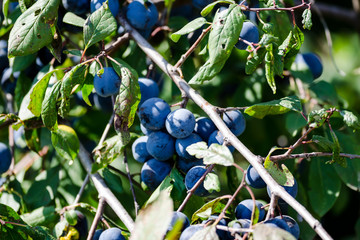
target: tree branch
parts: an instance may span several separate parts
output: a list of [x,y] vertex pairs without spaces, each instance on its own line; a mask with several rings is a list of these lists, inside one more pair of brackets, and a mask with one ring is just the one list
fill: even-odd
[[260,162],[261,162],[261,158],[253,154],[229,129],[217,113],[217,108],[212,105],[207,101],[197,92],[189,86],[187,82],[179,76],[175,68],[170,64],[134,29],[132,27],[121,15],[119,19],[120,22],[130,34],[147,56],[164,72],[173,80],[176,85],[186,93],[188,97],[194,101],[211,119],[220,131],[229,141],[243,156],[254,168],[259,174],[269,187],[273,193],[280,197],[299,213],[317,233],[322,239],[332,239],[330,235],[327,233],[318,220],[313,217],[305,207],[304,207],[285,191],[283,187],[278,184],[270,175]]

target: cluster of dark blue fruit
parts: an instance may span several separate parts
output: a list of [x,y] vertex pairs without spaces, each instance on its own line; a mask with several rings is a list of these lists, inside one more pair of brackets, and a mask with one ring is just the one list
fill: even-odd
[[[192,188],[201,176],[205,173],[206,169],[201,159],[197,159],[186,151],[187,147],[198,142],[204,141],[211,145],[212,143],[223,144],[223,137],[214,124],[209,118],[201,117],[197,119],[189,110],[182,108],[171,111],[170,105],[162,99],[158,98],[159,91],[155,82],[150,79],[139,79],[141,95],[141,103],[138,113],[141,124],[141,130],[145,135],[138,138],[132,145],[132,152],[135,160],[144,164],[141,171],[141,181],[151,190],[156,189],[159,185],[170,172],[173,164],[173,157],[176,153],[176,166],[182,173],[186,174],[185,179],[185,185],[188,190]],[[245,120],[240,111],[230,111],[223,114],[223,120],[234,134],[238,137],[245,129]],[[205,188],[202,183],[195,192],[196,195],[202,196],[206,196],[210,194]]]

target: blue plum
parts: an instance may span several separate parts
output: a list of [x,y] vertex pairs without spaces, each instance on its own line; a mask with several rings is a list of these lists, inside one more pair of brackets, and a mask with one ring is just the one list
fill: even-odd
[[140,128],[143,134],[148,136],[149,135],[154,131],[151,130],[146,128],[141,124],[140,123]]
[[[296,180],[294,177],[294,185],[292,186],[282,186],[285,190],[287,192],[294,198],[296,198],[298,190],[298,185]],[[286,202],[280,198],[278,201],[279,204],[286,204]],[[271,196],[271,191],[269,187],[267,187],[267,192],[269,196],[270,198]]]
[[[185,186],[187,190],[189,190],[193,188],[193,187],[201,177],[206,172],[206,168],[202,166],[194,166],[188,171],[185,177]],[[195,191],[194,194],[195,195],[203,197],[206,196],[210,195],[210,193],[206,190],[204,186],[204,182],[202,182]]]
[[197,225],[192,225],[185,229],[182,233],[179,239],[180,240],[190,240],[193,235],[197,232],[203,229],[204,227],[202,225],[196,224]]
[[[213,132],[210,136],[208,142],[208,146],[209,146],[214,143],[222,145],[224,142],[224,138],[221,132],[217,130]],[[235,148],[232,146],[228,146],[229,150],[232,152],[234,152]]]
[[196,123],[194,115],[188,110],[183,108],[178,109],[173,111],[167,116],[165,124],[166,128],[170,135],[171,135],[176,138],[185,138],[189,136],[193,131]]
[[300,229],[298,223],[291,217],[287,215],[282,215],[282,219],[280,216],[275,217],[275,219],[280,219],[284,220],[287,224],[289,228],[289,232],[297,239],[299,238],[300,233]]
[[[251,226],[251,221],[248,219],[240,219],[232,221],[227,225],[230,227],[235,228],[233,229],[250,228]],[[232,236],[230,232],[227,232],[227,239],[231,240],[235,239],[234,236]],[[239,235],[241,236],[244,235],[240,233]]]
[[245,179],[247,184],[252,187],[258,189],[267,187],[266,186],[266,184],[258,173],[252,166],[253,165],[249,165],[249,166],[246,173],[246,177]]
[[92,240],[99,240],[100,236],[104,230],[102,229],[97,229],[95,232],[93,237]]
[[123,232],[118,228],[110,228],[108,229],[107,229],[101,233],[99,240],[125,240],[125,238],[121,233]]
[[314,78],[315,79],[319,78],[321,75],[323,71],[323,66],[321,60],[318,55],[317,55],[313,53],[306,53],[302,54],[299,54],[297,55],[295,60],[295,64],[306,64],[307,66],[310,70]]
[[132,145],[132,153],[135,160],[141,163],[145,163],[144,162],[152,157],[147,150],[147,146],[148,136],[142,136],[137,139],[136,139]]
[[90,0],[62,0],[62,3],[64,7],[67,11],[72,12],[78,15],[82,15],[88,13],[90,10]]
[[141,99],[139,105],[140,107],[142,103],[148,99],[159,96],[159,89],[157,84],[154,80],[147,78],[140,78],[138,79],[141,95]]
[[112,67],[105,67],[103,70],[105,71],[99,76],[97,73],[94,78],[94,87],[97,94],[103,97],[108,97],[110,96],[118,93],[120,88],[121,80],[120,78]]
[[164,161],[168,160],[172,157],[175,152],[175,140],[168,134],[164,132],[158,131],[153,131],[148,137],[146,147],[149,154],[159,161]]
[[[217,229],[216,232],[217,236],[218,234],[219,239],[227,239],[227,234],[228,232],[224,230]],[[205,224],[209,222],[215,222],[213,221],[217,220],[218,216],[216,215],[211,215],[208,219],[203,221],[202,224]],[[227,226],[227,223],[225,219],[223,218],[219,221],[218,225],[223,226]]]
[[184,213],[175,211],[174,210],[173,215],[170,224],[167,230],[167,231],[171,231],[176,223],[179,221],[181,221],[182,225],[181,231],[185,230],[186,228],[190,226],[190,222],[188,218]]
[[167,162],[159,161],[155,159],[151,159],[147,161],[146,161],[143,166],[141,170],[141,180],[151,191],[155,190],[170,172],[172,167],[171,163]]
[[0,174],[5,173],[9,168],[11,164],[11,158],[12,158],[10,150],[5,144],[0,142]]
[[12,68],[8,68],[3,71],[1,79],[1,88],[5,93],[9,93],[13,95],[15,91],[16,85],[17,80],[20,75],[20,72],[17,72],[13,73]]
[[134,0],[128,6],[126,10],[126,17],[130,24],[134,27],[139,30],[150,30],[156,23],[158,19],[158,12],[156,6],[150,1]]
[[241,40],[246,40],[247,42],[254,43],[258,43],[259,41],[259,32],[255,24],[251,23],[253,22],[244,22],[239,36],[240,39],[239,40],[235,45],[235,47],[241,50],[245,50],[248,46],[248,44]]
[[[251,219],[251,217],[253,209],[253,205],[254,203],[252,199],[248,199],[241,201],[238,205],[235,210],[235,215],[237,219]],[[262,203],[256,200],[255,202],[256,206],[260,212],[259,213],[259,221],[262,221],[265,217],[265,211],[266,210],[262,209],[263,205]]]
[[198,135],[194,133],[191,133],[188,137],[179,139],[176,139],[175,144],[175,149],[177,154],[181,157],[188,160],[196,160],[196,157],[189,154],[186,149],[189,146],[195,143],[202,141],[202,138]]
[[192,167],[197,166],[205,166],[202,159],[198,159],[194,161],[190,161],[186,159],[179,157],[178,161],[177,162],[176,167],[182,172],[186,174]]
[[[117,0],[108,0],[108,2],[109,8],[113,16],[116,17],[119,12],[120,7],[119,5],[119,1]],[[94,12],[101,7],[106,0],[91,0],[90,3],[90,10],[92,14]]]
[[246,126],[246,122],[244,117],[242,113],[240,111],[236,110],[232,111],[229,111],[224,113],[223,116],[223,120],[225,123],[235,136],[240,136],[244,131]]
[[274,218],[270,219],[264,222],[264,224],[267,224],[268,226],[277,227],[282,229],[288,232],[290,232],[290,229],[287,223],[282,219],[277,218]]
[[146,128],[150,130],[159,130],[165,127],[165,123],[167,116],[171,111],[170,106],[163,100],[159,98],[151,98],[147,100],[140,106],[139,111],[139,115],[141,124]]
[[201,10],[202,9],[208,5],[209,4],[213,2],[213,0],[192,0],[192,3],[194,7]]
[[200,117],[196,119],[196,123],[195,125],[194,132],[198,134],[204,141],[208,142],[208,140],[211,134],[217,129],[215,125],[212,121],[212,120],[206,117]]

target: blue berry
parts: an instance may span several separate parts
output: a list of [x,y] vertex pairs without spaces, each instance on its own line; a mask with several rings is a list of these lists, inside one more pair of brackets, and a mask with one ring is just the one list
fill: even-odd
[[189,161],[189,160],[179,157],[178,162],[177,160],[177,165],[176,165],[178,169],[182,172],[186,174],[192,167],[197,166],[205,166],[202,159],[192,160]]
[[278,216],[274,219],[280,219],[284,220],[287,224],[289,228],[289,232],[297,239],[299,238],[300,233],[300,229],[298,223],[291,217],[287,215],[282,215],[282,219],[280,216]]
[[130,24],[134,27],[139,30],[150,30],[156,23],[158,19],[158,12],[156,7],[151,1],[147,1],[144,3],[143,1],[139,0],[133,0],[128,6],[126,10],[126,17]]
[[249,166],[246,173],[246,177],[245,179],[247,184],[252,187],[258,189],[267,187],[266,186],[266,184],[258,173],[252,166],[253,165],[249,165]]
[[[193,188],[193,187],[201,177],[206,172],[206,168],[201,166],[194,166],[196,167],[192,167],[187,173],[185,177],[185,186],[187,190],[189,190]],[[211,194],[206,190],[204,186],[204,182],[203,181],[195,191],[194,194],[195,195],[203,197]]]
[[173,111],[167,116],[165,124],[166,128],[170,135],[171,135],[176,138],[185,138],[189,136],[193,131],[195,126],[195,117],[189,110],[182,108]]
[[143,166],[141,170],[141,180],[151,191],[155,190],[171,171],[171,164],[168,162],[159,161],[155,159],[151,159],[147,161],[146,161]]
[[108,229],[107,229],[101,233],[99,240],[125,240],[125,238],[121,233],[123,232],[118,228],[110,228]]
[[201,225],[192,225],[190,226],[183,231],[179,239],[180,240],[190,240],[193,235],[197,232],[203,229],[204,227]]
[[188,137],[179,139],[176,139],[175,144],[176,153],[181,157],[185,159],[192,160],[196,160],[196,157],[189,154],[186,149],[189,146],[195,143],[202,141],[202,138],[198,135],[194,133],[191,133]]
[[135,160],[141,163],[145,163],[144,162],[152,157],[147,150],[147,143],[148,137],[146,136],[142,136],[135,140],[133,144],[132,145],[132,153]]
[[99,240],[100,236],[104,230],[102,229],[97,229],[95,232],[93,237],[92,240]]
[[141,124],[146,128],[150,130],[159,130],[165,127],[165,123],[167,115],[171,112],[170,106],[163,100],[159,98],[151,98],[147,100],[140,106],[139,111],[139,115]]
[[[109,0],[108,3],[109,8],[113,16],[116,17],[119,11],[120,6],[119,5],[119,1],[117,0]],[[101,7],[106,0],[91,0],[90,3],[90,8],[92,14],[94,12]]]
[[[235,215],[237,219],[251,219],[251,217],[253,209],[253,205],[254,203],[252,199],[246,199],[239,203],[235,210]],[[265,210],[261,208],[263,205],[262,203],[256,200],[255,203],[259,211],[259,221],[262,221],[265,217]]]
[[236,110],[234,111],[229,111],[224,113],[223,116],[223,120],[225,123],[235,136],[239,136],[244,132],[246,125],[245,119],[243,115],[240,111]]
[[112,67],[106,67],[102,70],[104,70],[103,74],[100,75],[102,76],[96,75],[95,74],[94,81],[94,87],[96,91],[97,94],[103,97],[108,97],[110,96],[118,93],[120,88],[121,80],[120,78]]
[[[247,41],[251,43],[258,43],[259,41],[259,33],[257,27],[251,22],[244,22],[240,33],[240,38]],[[238,43],[234,46],[241,50],[245,50],[248,46],[249,45],[245,43],[241,40],[239,40]]]
[[190,226],[190,222],[188,218],[184,213],[175,211],[174,210],[173,215],[170,224],[167,231],[171,231],[176,223],[179,221],[183,222],[182,223],[182,226],[181,231],[185,230],[186,228]]
[[317,55],[313,53],[306,53],[302,54],[299,54],[297,55],[295,60],[295,64],[306,64],[307,66],[310,70],[314,78],[315,79],[319,78],[321,75],[323,71],[323,66],[321,60],[318,55]]
[[159,161],[165,161],[171,158],[173,155],[175,151],[175,145],[174,147],[175,142],[173,138],[168,134],[160,131],[153,131],[148,137],[146,147],[149,154]]
[[90,10],[90,0],[62,0],[62,3],[65,9],[78,15],[82,15],[88,13]]
[[10,150],[5,144],[0,142],[0,174],[5,173],[9,168],[11,164],[11,158],[12,158]]
[[212,121],[211,119],[204,117],[200,117],[196,119],[196,123],[195,125],[194,132],[198,134],[204,141],[208,142],[208,140],[211,134],[217,129],[215,125]]
[[155,81],[151,80],[153,79],[144,78],[140,78],[138,79],[141,95],[141,99],[139,105],[140,107],[142,103],[148,99],[159,96],[159,90],[158,86]]
[[[217,130],[213,132],[210,136],[208,142],[208,146],[209,146],[214,143],[221,145],[224,143],[224,138],[221,132]],[[228,146],[229,150],[232,152],[234,152],[235,148],[232,146]]]
[[282,229],[288,232],[290,232],[290,229],[287,223],[282,219],[276,218],[272,218],[274,219],[270,219],[264,222],[264,224],[267,224],[268,226],[277,227]]

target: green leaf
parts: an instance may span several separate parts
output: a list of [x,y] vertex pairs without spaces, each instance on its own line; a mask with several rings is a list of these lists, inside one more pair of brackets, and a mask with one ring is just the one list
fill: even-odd
[[203,229],[200,230],[194,233],[190,239],[191,240],[219,240],[219,238],[216,232],[216,226],[212,225],[210,226],[208,226]]
[[114,111],[115,115],[114,124],[115,129],[120,136],[120,141],[121,139],[123,145],[129,144],[130,139],[130,135],[128,129],[132,126],[141,97],[139,84],[138,83],[138,77],[136,71],[123,61],[120,59],[116,58],[116,62],[112,62],[112,66],[121,78],[121,83],[119,93],[116,98],[114,106]]
[[55,197],[60,180],[60,167],[56,166],[40,173],[35,179],[27,193],[24,197],[24,199],[27,205],[34,209],[45,206],[55,199]]
[[64,158],[70,161],[75,159],[79,151],[79,140],[77,136],[75,131],[70,127],[65,125],[59,125],[57,130],[51,133],[51,137],[52,143],[58,154]]
[[67,12],[64,16],[63,18],[63,22],[65,23],[79,27],[83,27],[85,22],[85,19],[81,18],[83,17],[78,16],[75,14],[71,12]]
[[90,15],[86,20],[84,24],[84,34],[85,50],[89,48],[92,45],[102,40],[106,37],[112,33],[117,30],[117,25],[116,21],[111,12],[106,1],[101,7]]
[[336,162],[338,164],[343,167],[347,167],[345,159],[342,157],[340,157],[340,153],[341,147],[337,137],[335,133],[332,129],[330,129],[330,133],[333,141],[333,150],[332,148],[333,155],[332,162]]
[[105,168],[104,169],[102,173],[105,181],[107,185],[111,190],[112,192],[117,193],[119,194],[124,192],[123,185],[122,187],[122,182],[121,178],[117,175],[112,173],[109,169]]
[[[360,161],[357,159],[353,159],[348,158],[346,159],[347,165],[347,167],[345,168],[337,164],[333,164],[333,166],[343,182],[347,185],[346,186],[355,191],[360,191],[360,180],[359,176],[360,168]],[[358,154],[359,156],[360,152],[360,149],[359,149],[357,140],[355,135],[351,134],[352,135],[345,134],[337,130],[336,135],[338,136],[339,142],[345,143],[347,143],[342,145],[343,151],[349,153]]]
[[75,226],[77,223],[78,217],[76,211],[73,209],[70,210],[65,212],[64,216],[66,220],[69,224],[70,225]]
[[283,186],[293,186],[295,182],[292,174],[284,164],[281,165],[281,169],[277,164],[270,160],[271,153],[280,148],[274,147],[270,150],[270,151],[265,160],[264,165],[265,168],[277,183]]
[[209,48],[209,58],[206,62],[193,77],[189,82],[189,84],[201,84],[203,81],[212,79],[215,75],[219,73],[229,57],[234,46],[238,42],[238,38],[243,24],[244,17],[239,6],[235,4],[231,4],[227,11],[217,12],[214,18],[211,31],[209,35],[208,50]]
[[334,204],[340,193],[341,185],[341,180],[336,176],[336,172],[331,164],[325,164],[324,158],[312,158],[308,177],[308,197],[313,210],[317,214],[321,217],[327,213],[331,208]]
[[302,20],[303,28],[306,29],[311,30],[312,24],[312,14],[310,9],[308,8],[306,9],[305,9],[302,15]]
[[301,129],[307,125],[307,122],[305,118],[300,114],[296,112],[291,112],[286,115],[286,121],[285,126],[287,130],[293,137],[297,135],[300,131]]
[[214,192],[212,191],[220,192],[220,190],[221,190],[219,177],[214,173],[209,172],[206,176],[203,183],[204,184],[204,188],[210,193]]
[[19,17],[16,21],[10,33],[9,37],[9,41],[8,51],[9,57],[18,56],[22,56],[30,54],[35,53],[45,46],[52,42],[55,30],[55,26],[57,21],[58,9],[60,0],[40,0],[36,2]]
[[204,164],[208,165],[209,164],[216,164],[226,166],[231,166],[234,162],[234,160],[232,154],[228,148],[228,147],[222,145],[216,144],[211,144],[209,148],[208,148],[206,143],[204,142],[198,142],[187,147],[186,150],[190,155],[194,156],[199,159],[203,158],[203,160]]
[[256,51],[252,51],[249,55],[246,62],[245,73],[250,75],[251,74],[255,71],[258,66],[262,63],[265,57],[266,52],[265,48],[261,48]]
[[221,211],[225,208],[227,200],[227,198],[222,197],[218,197],[206,203],[199,209],[197,211],[193,213],[191,220],[191,222],[197,222],[200,218],[200,220],[204,220],[207,219],[213,214],[221,213]]
[[29,67],[34,61],[36,59],[37,55],[38,54],[28,54],[30,55],[23,56],[19,56],[15,57],[12,66],[12,71],[15,72],[22,71]]
[[291,110],[297,112],[302,112],[302,108],[301,103],[298,97],[296,96],[288,96],[290,97],[285,97],[278,100],[275,100],[263,103],[256,104],[246,108],[244,112],[250,116],[261,119],[268,115],[272,115],[283,114]]
[[348,126],[356,130],[359,130],[360,128],[360,123],[358,118],[353,112],[345,110],[342,110],[340,113],[343,118],[344,123]]
[[40,135],[41,129],[32,129],[28,130],[25,130],[25,136],[26,144],[29,148],[29,149],[33,151],[38,152],[41,150],[41,145],[40,141],[41,139]]
[[43,102],[48,85],[49,81],[54,73],[55,72],[60,70],[52,70],[46,74],[31,88],[30,95],[30,102],[28,106],[28,109],[35,115],[33,116],[39,117],[41,113],[42,102]]
[[285,240],[296,240],[296,238],[290,233],[280,228],[276,227],[267,226],[266,224],[259,224],[255,226],[253,233],[253,239],[256,240],[280,240],[278,239]]
[[213,2],[209,4],[203,9],[202,8],[201,15],[201,16],[205,17],[206,16],[210,13],[217,4],[227,4],[225,3],[230,4],[235,4],[235,1],[217,1]]
[[105,140],[101,146],[97,146],[94,150],[95,155],[94,156],[95,161],[93,165],[92,166],[92,173],[95,173],[96,171],[105,167],[118,157],[123,156],[124,152],[124,147],[125,147],[120,140],[120,136],[116,135],[106,140]]
[[86,77],[81,89],[82,93],[83,100],[90,106],[92,106],[92,105],[89,99],[90,94],[91,94],[94,87],[93,82],[95,75],[100,69],[100,65],[95,61],[93,61],[90,66],[89,68],[89,72],[86,75]]
[[33,211],[32,212],[21,215],[22,220],[23,220],[28,224],[31,226],[49,225],[49,223],[54,223],[58,221],[59,217],[59,216],[56,212],[54,206],[45,207],[41,206],[43,207],[38,208]]
[[284,63],[284,67],[288,69],[290,69],[291,65],[295,59],[295,58],[299,51],[304,41],[304,36],[300,29],[295,25],[291,31],[292,31],[292,35],[289,46],[290,46],[285,56]]
[[200,28],[207,22],[205,18],[201,17],[199,17],[197,18],[186,24],[186,25],[176,32],[170,35],[170,37],[174,42],[178,42],[181,36],[192,32]]
[[57,127],[58,127],[57,122],[57,110],[56,106],[57,100],[59,96],[61,84],[60,80],[54,84],[48,91],[47,89],[41,108],[41,117],[43,122],[46,127],[52,131],[56,131]]
[[87,67],[87,65],[79,64],[74,67],[68,72],[65,75],[62,80],[61,89],[60,87],[61,98],[61,102],[59,110],[61,116],[64,118],[67,114],[70,108],[70,101],[69,99],[73,89],[77,84],[81,84],[84,82],[85,78],[85,74]]
[[136,219],[134,229],[132,233],[131,240],[162,240],[166,233],[169,225],[171,221],[173,214],[173,203],[171,198],[164,193],[160,195],[158,199],[150,205],[140,211]]
[[316,94],[317,101],[321,104],[325,104],[329,103],[336,106],[338,105],[338,97],[337,92],[333,84],[330,83],[322,80],[320,81],[313,82],[313,75],[307,65],[306,67],[306,71],[305,68],[302,72],[302,76],[300,71],[297,71],[294,76],[300,78],[303,82],[310,81],[311,83],[310,87],[309,88],[312,92]]
[[312,137],[312,141],[319,145],[323,151],[327,152],[331,152],[333,148],[334,143],[329,140],[326,138],[322,136],[316,135],[315,135]]
[[12,209],[8,206],[0,203],[0,218],[1,222],[8,222],[4,224],[0,223],[0,231],[1,239],[18,240],[36,239],[37,240],[55,240],[55,238],[50,235],[48,231],[43,228],[39,227],[32,228],[22,221],[19,215]]
[[265,63],[265,74],[268,84],[272,90],[274,95],[276,92],[275,75],[274,64],[273,46],[272,44],[268,44],[270,45],[266,46]]
[[280,39],[271,34],[263,34],[261,39],[260,40],[258,44],[261,46],[263,46],[268,47],[266,46],[274,43],[277,43],[279,40]]

